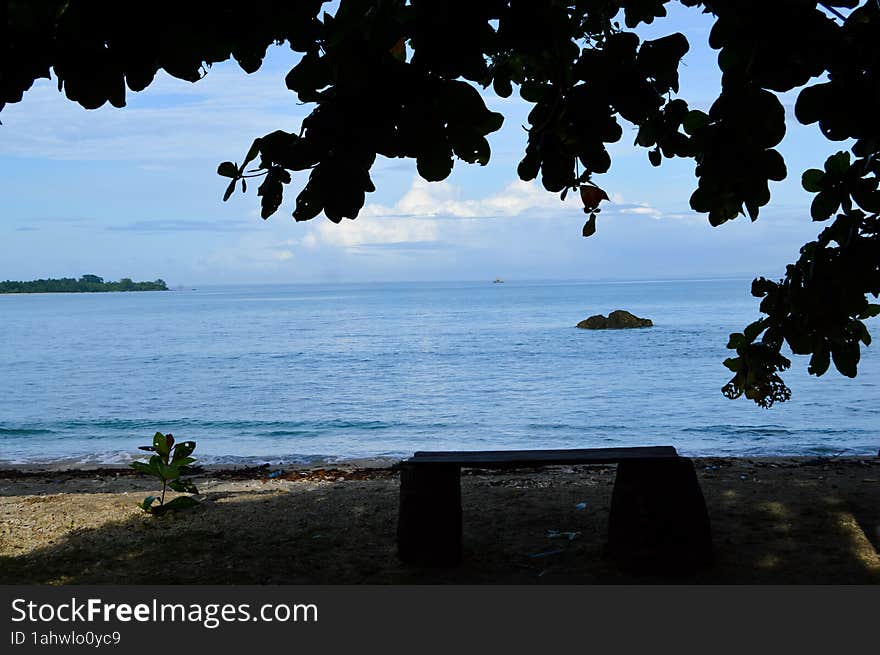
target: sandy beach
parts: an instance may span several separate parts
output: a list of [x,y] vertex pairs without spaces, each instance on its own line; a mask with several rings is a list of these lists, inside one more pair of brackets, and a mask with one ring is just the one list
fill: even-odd
[[157,518],[144,514],[135,504],[157,488],[154,481],[125,469],[64,470],[0,469],[0,584],[398,584],[427,583],[528,584],[705,583],[736,584],[877,584],[880,580],[880,458],[702,458],[694,460],[712,523],[716,560],[712,567],[684,578],[638,577],[620,571],[603,555],[614,466],[572,466],[504,471],[463,470],[462,483],[464,519],[464,563],[454,569],[425,569],[403,566],[395,555],[399,478],[391,462],[379,460],[297,468],[203,469],[195,478],[203,501],[198,508]]

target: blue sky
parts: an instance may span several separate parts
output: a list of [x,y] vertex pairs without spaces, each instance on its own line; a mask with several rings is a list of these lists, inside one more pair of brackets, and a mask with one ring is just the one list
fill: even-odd
[[[597,234],[587,240],[579,236],[584,217],[575,197],[564,203],[535,183],[520,183],[515,172],[525,144],[526,102],[483,94],[489,107],[506,115],[504,128],[490,137],[492,160],[486,168],[457,162],[452,175],[442,183],[427,184],[417,177],[413,161],[379,159],[372,172],[376,187],[359,219],[335,225],[322,216],[302,224],[290,218],[299,179],[295,177],[280,211],[267,221],[260,220],[256,186],[221,203],[225,182],[215,172],[219,161],[241,159],[253,139],[278,128],[295,132],[308,111],[284,85],[284,75],[298,59],[286,46],[271,49],[260,72],[247,76],[233,61],[215,65],[204,79],[194,85],[162,74],[141,94],[128,93],[128,107],[85,110],[58,93],[55,81],[40,80],[18,104],[8,105],[0,115],[0,191],[2,195],[0,279],[74,276],[91,272],[108,278],[165,279],[171,284],[326,282],[400,280],[561,279],[650,279],[719,276],[779,276],[803,244],[821,229],[809,220],[810,196],[799,187],[800,173],[844,146],[827,142],[815,126],[801,127],[793,118],[794,92],[783,96],[789,128],[780,149],[788,162],[788,180],[770,185],[774,197],[755,224],[742,217],[716,229],[688,208],[688,199],[695,186],[692,162],[666,160],[661,168],[650,167],[645,150],[631,146],[636,130],[625,127],[623,140],[611,146],[612,169],[595,180],[613,196],[599,216]],[[720,89],[715,53],[705,44],[712,19],[675,4],[668,18],[640,30],[646,39],[681,30],[692,44],[681,69],[681,95],[695,108],[707,109]]]

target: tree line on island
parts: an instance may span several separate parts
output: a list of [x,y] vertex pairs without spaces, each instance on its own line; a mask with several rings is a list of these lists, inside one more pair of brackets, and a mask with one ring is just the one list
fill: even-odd
[[110,281],[105,282],[103,278],[95,275],[86,274],[78,278],[40,279],[29,281],[13,281],[7,280],[0,283],[0,293],[64,293],[134,291],[167,291],[168,288],[164,280],[136,282],[129,278],[121,278],[118,282]]

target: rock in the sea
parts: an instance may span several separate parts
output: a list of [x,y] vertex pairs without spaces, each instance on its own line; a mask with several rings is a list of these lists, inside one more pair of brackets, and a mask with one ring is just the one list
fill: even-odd
[[602,315],[594,315],[578,323],[576,327],[584,329],[617,329],[649,327],[653,326],[652,320],[645,318],[640,318],[624,310],[617,310],[612,312],[606,317]]

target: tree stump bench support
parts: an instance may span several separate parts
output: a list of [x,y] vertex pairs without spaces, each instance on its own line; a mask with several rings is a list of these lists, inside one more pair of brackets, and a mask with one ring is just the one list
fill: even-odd
[[462,559],[462,516],[460,480],[462,467],[483,468],[507,468],[586,464],[618,464],[609,513],[607,553],[623,567],[636,571],[685,572],[710,564],[712,557],[711,529],[703,495],[691,459],[678,456],[673,446],[599,449],[457,452],[418,452],[402,463],[398,531],[398,554],[402,562],[425,566],[456,566]]

